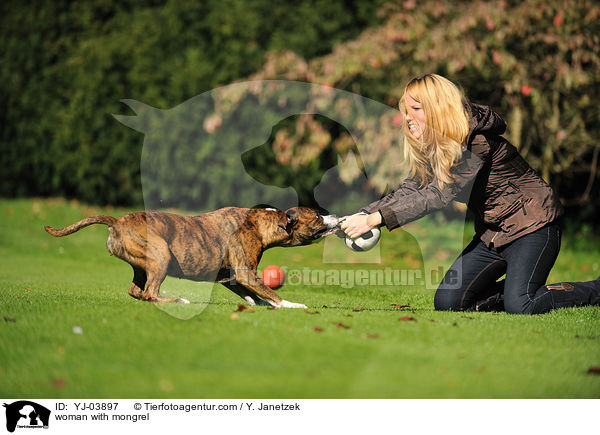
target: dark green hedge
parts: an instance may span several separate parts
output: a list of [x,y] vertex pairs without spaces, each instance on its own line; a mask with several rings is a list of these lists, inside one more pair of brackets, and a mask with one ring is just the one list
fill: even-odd
[[[211,0],[202,2],[114,0],[92,0],[88,1],[4,2],[0,6],[0,152],[3,164],[0,173],[0,196],[64,196],[102,204],[141,204],[140,163],[143,135],[116,122],[111,113],[132,113],[118,101],[123,98],[132,98],[162,109],[169,109],[199,94],[259,72],[259,77],[287,79],[324,83],[394,105],[408,76],[434,70],[464,85],[473,101],[490,104],[507,117],[510,137],[530,163],[557,189],[571,217],[597,225],[600,200],[600,134],[600,6],[591,0],[472,1],[431,0],[413,1],[310,0],[295,4],[281,0]],[[257,174],[269,175],[273,184],[293,185],[305,203],[311,203],[311,188],[325,170],[335,163],[336,155],[328,150],[304,167],[272,172],[273,156],[265,155],[248,160]],[[236,194],[236,173],[219,175],[232,190]],[[204,181],[199,173],[198,190]],[[267,59],[267,53],[280,52]]]
[[124,98],[133,98],[163,109],[172,107],[198,94],[247,76],[264,66],[266,51],[290,49],[307,58],[330,52],[336,42],[356,37],[365,27],[379,23],[376,13],[381,1],[369,2],[335,0],[327,1],[309,0],[297,5],[281,0],[215,0],[196,2],[118,0],[94,0],[90,1],[38,1],[23,5],[18,2],[4,2],[1,8],[0,92],[1,110],[0,151],[3,163],[0,179],[0,196],[67,196],[93,203],[142,204],[139,168],[143,136],[118,123],[110,114],[129,112],[118,100]]

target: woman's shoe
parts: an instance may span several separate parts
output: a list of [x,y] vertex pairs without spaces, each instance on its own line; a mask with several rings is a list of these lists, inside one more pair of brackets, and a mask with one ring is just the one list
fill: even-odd
[[475,305],[475,311],[492,311],[496,312],[501,311],[505,311],[504,306],[504,296],[502,293],[498,293],[493,295],[482,301],[478,301]]

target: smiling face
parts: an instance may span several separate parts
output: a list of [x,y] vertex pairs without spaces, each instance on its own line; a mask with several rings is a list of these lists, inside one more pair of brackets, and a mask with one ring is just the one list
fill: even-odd
[[410,95],[406,94],[405,101],[405,106],[406,114],[405,116],[406,128],[411,136],[416,139],[420,139],[425,131],[425,114],[421,103],[413,99]]

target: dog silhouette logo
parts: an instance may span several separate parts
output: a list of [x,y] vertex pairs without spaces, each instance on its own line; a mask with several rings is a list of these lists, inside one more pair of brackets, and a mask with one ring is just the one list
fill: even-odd
[[22,400],[8,404],[2,404],[6,409],[6,425],[8,432],[14,432],[16,428],[48,428],[51,411],[43,406],[34,402]]

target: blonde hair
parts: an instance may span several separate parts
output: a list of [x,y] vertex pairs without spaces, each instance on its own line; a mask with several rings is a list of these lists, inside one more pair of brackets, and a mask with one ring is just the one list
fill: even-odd
[[[437,74],[428,74],[410,80],[399,103],[399,107],[404,115],[403,129],[404,133],[404,154],[410,169],[409,177],[416,179],[423,186],[429,183],[436,178],[441,189],[455,181],[450,169],[460,160],[463,151],[462,144],[469,132],[469,115],[466,109],[467,101],[463,92],[453,83],[447,79]],[[406,95],[420,103],[424,112],[426,125],[420,139],[415,139],[409,132],[406,117],[408,110],[406,104]]]

